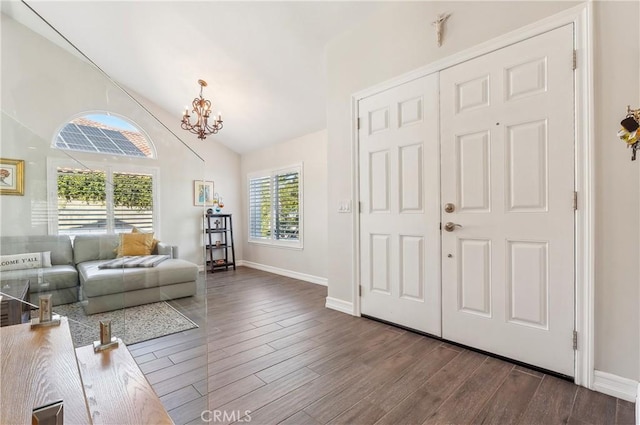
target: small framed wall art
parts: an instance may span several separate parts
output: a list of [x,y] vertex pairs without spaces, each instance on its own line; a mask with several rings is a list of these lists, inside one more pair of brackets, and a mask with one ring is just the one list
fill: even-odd
[[214,202],[214,182],[212,181],[194,180],[194,206],[212,206]]
[[0,195],[24,195],[24,160],[19,160],[3,158],[0,158]]

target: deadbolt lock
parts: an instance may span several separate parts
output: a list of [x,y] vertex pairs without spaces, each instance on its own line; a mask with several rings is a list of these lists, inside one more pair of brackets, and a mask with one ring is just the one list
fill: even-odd
[[444,207],[444,211],[447,213],[451,213],[455,211],[455,205],[452,203],[446,203]]

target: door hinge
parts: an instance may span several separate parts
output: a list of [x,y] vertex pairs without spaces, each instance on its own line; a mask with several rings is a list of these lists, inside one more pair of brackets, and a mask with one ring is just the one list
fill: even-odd
[[362,295],[362,285],[359,285],[358,289],[359,293],[360,298]]
[[359,130],[361,127],[361,120],[358,116],[357,121],[357,129]]
[[577,331],[574,330],[573,333],[573,350],[577,350],[578,348],[578,335]]
[[574,191],[573,196],[573,207],[574,211],[577,211],[578,207],[578,195],[577,191]]
[[577,69],[577,50],[574,49],[573,52],[573,56],[572,60],[573,60],[572,64],[572,69],[575,70]]
[[358,204],[358,213],[362,213],[362,201],[359,201]]

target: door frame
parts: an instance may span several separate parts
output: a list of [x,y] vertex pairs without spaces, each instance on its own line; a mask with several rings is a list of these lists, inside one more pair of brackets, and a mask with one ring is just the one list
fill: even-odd
[[360,282],[360,228],[359,207],[360,203],[359,184],[359,147],[358,132],[359,100],[414,80],[568,24],[574,24],[574,44],[577,54],[577,67],[574,72],[575,188],[578,194],[578,206],[575,217],[575,292],[574,325],[578,335],[578,348],[574,352],[574,377],[576,384],[592,389],[594,378],[594,297],[595,261],[594,238],[595,234],[594,135],[593,68],[593,8],[590,2],[586,2],[467,49],[351,95],[351,124],[352,192],[354,201],[353,236],[352,315],[361,316],[359,288]]

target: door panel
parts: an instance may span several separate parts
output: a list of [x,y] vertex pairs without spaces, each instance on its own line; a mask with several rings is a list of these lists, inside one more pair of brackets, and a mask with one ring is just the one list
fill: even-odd
[[455,168],[457,172],[456,194],[457,202],[462,212],[490,212],[491,204],[490,173],[490,147],[488,130],[480,132],[456,136]]
[[396,87],[360,101],[359,159],[360,167],[359,179],[361,204],[360,218],[361,284],[361,313],[435,335],[441,335],[440,252],[440,201],[438,123],[438,77],[434,74]]
[[442,212],[442,221],[461,225],[442,233],[442,289],[443,337],[461,343],[568,375],[574,374],[572,339],[574,316],[574,218],[573,201],[574,179],[573,76],[572,62],[573,44],[573,27],[568,25],[444,70],[440,75],[441,112],[442,202],[456,204],[453,213]]
[[548,325],[548,246],[548,242],[512,241],[507,241],[507,271],[506,280],[508,321],[513,323],[548,330]]
[[519,124],[507,127],[506,153],[505,157],[507,173],[505,184],[505,193],[509,212],[548,212],[548,163],[547,120],[539,120],[531,122]]
[[491,317],[491,241],[486,239],[464,239],[460,238],[458,241],[458,251],[460,255],[458,266],[458,280],[457,284],[458,292],[458,310],[486,317]]

